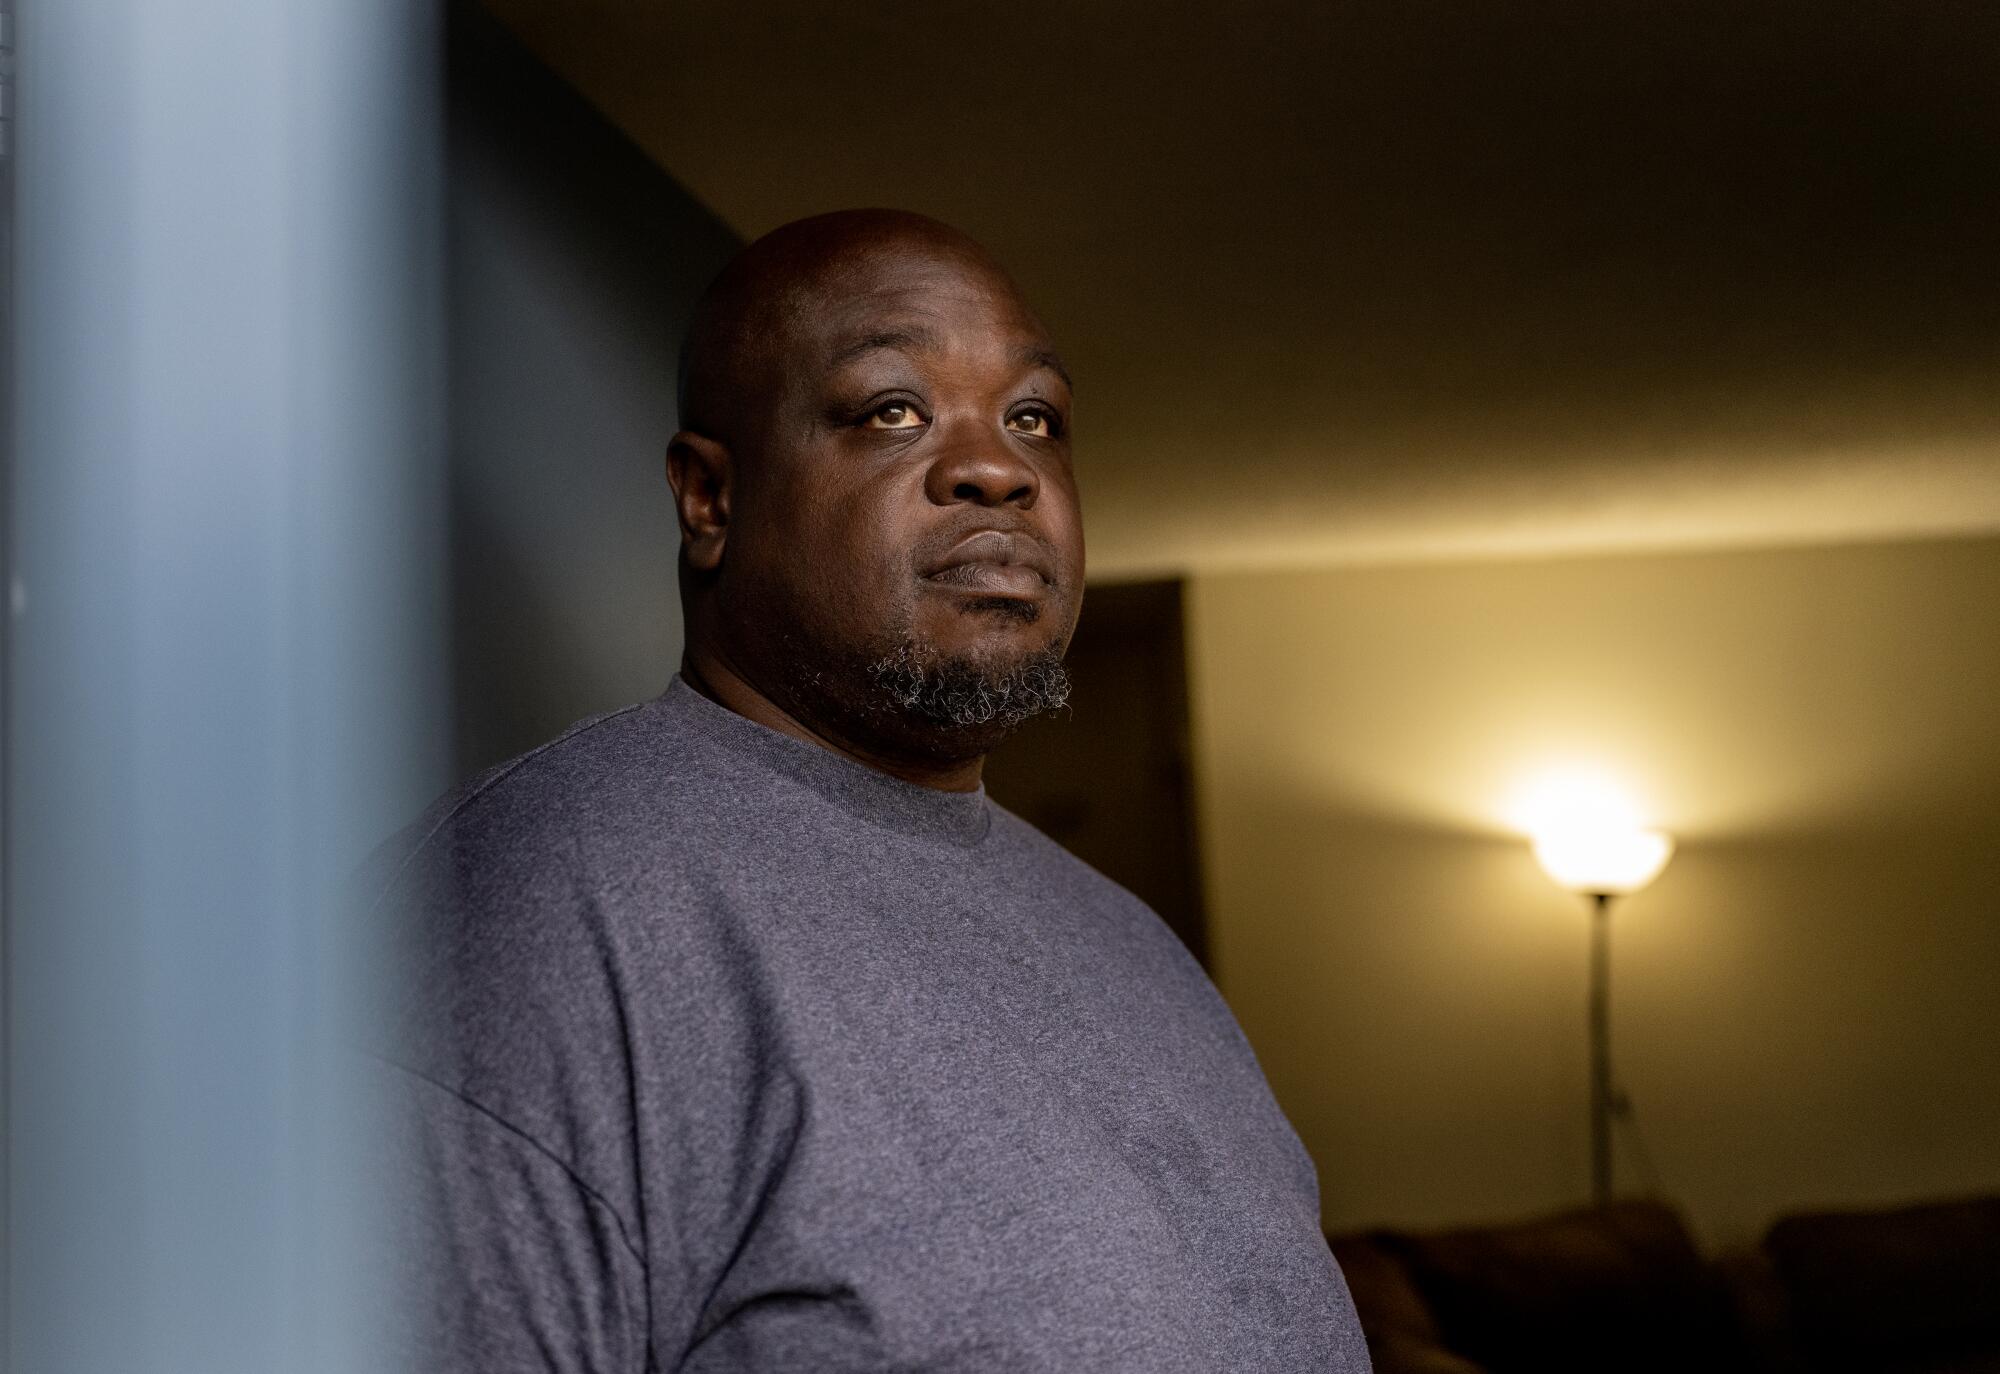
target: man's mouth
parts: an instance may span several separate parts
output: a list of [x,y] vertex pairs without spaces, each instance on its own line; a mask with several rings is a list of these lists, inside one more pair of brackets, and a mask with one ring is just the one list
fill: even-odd
[[926,580],[946,584],[978,595],[1032,598],[1040,598],[1054,582],[1053,562],[1038,541],[1020,534],[996,530],[982,530],[964,537],[923,573]]
[[1039,597],[1048,585],[1039,573],[1025,565],[973,562],[954,565],[928,577],[929,581],[947,584],[974,593],[998,596]]

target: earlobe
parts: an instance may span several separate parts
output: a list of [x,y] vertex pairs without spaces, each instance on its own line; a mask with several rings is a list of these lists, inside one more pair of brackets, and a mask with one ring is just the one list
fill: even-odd
[[721,442],[688,430],[676,432],[669,444],[666,457],[667,477],[673,492],[685,556],[690,567],[701,572],[713,571],[721,564],[727,533],[733,472],[729,450]]

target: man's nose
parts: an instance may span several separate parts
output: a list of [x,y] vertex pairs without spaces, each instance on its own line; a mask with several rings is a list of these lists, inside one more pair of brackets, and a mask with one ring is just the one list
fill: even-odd
[[932,502],[942,505],[963,501],[985,506],[1012,504],[1024,510],[1032,508],[1039,494],[1040,480],[1035,468],[1003,430],[974,422],[957,426],[927,474],[926,489]]

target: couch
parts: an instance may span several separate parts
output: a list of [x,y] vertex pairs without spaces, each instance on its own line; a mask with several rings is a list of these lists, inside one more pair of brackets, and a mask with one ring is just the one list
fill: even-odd
[[1438,1231],[1371,1230],[1329,1237],[1355,1298],[1378,1374],[1557,1374],[1582,1370],[1637,1374],[1689,1371],[1756,1374],[2000,1374],[2000,1196],[1873,1211],[1801,1213],[1779,1219],[1755,1249],[1704,1258],[1675,1209],[1659,1201],[1631,1200],[1509,1224]]

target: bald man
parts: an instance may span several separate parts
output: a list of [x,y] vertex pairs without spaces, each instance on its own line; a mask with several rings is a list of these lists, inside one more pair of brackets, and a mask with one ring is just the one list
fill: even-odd
[[384,1020],[379,1048],[409,1126],[422,1365],[440,1371],[797,1371],[1117,1371],[1138,1374],[1366,1370],[1367,1356],[1346,1290],[1319,1230],[1315,1172],[1216,990],[1151,910],[985,797],[981,760],[1020,721],[1064,702],[1063,656],[1081,604],[1085,553],[1070,451],[1071,382],[1043,327],[995,261],[961,234],[922,217],[879,211],[824,216],[784,227],[745,250],[707,292],[688,335],[667,470],[680,525],[686,658],[661,697],[588,721],[449,798],[411,833],[386,906],[411,940],[408,1010]]

